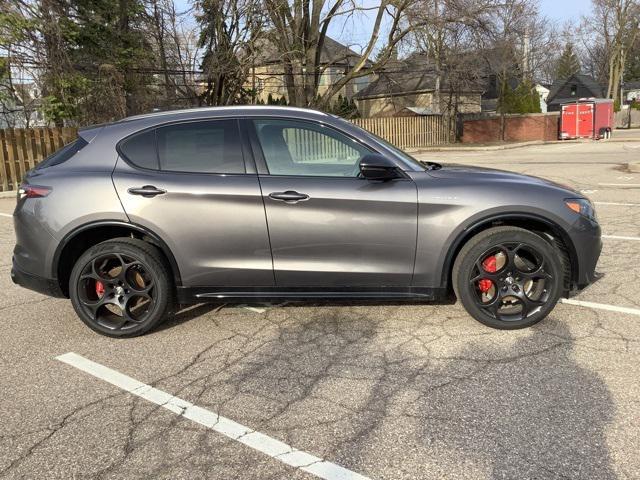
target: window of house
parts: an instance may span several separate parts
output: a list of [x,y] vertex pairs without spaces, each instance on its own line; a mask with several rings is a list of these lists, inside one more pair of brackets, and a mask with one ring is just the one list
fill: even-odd
[[282,120],[265,120],[254,120],[255,127],[270,174],[276,175],[323,176],[357,177],[359,173],[359,160],[370,151],[367,147],[331,128],[319,124]]

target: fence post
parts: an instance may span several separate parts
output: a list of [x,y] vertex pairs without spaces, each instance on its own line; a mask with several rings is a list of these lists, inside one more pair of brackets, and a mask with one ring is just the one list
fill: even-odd
[[0,173],[2,177],[2,191],[8,191],[9,187],[7,171],[7,163],[8,159],[7,150],[7,145],[5,137],[5,132],[2,130],[0,130]]
[[18,160],[20,176],[20,180],[23,179],[27,171],[25,163],[26,152],[25,131],[24,129],[15,129],[14,132],[15,132],[17,156]]

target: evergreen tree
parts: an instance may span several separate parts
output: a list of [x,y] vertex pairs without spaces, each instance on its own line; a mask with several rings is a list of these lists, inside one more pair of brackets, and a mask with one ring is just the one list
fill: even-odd
[[498,106],[498,110],[502,113],[509,114],[541,113],[540,100],[539,95],[530,81],[524,80],[513,90],[507,81],[504,91],[501,97],[502,100]]
[[573,43],[567,42],[560,57],[557,62],[556,69],[556,79],[565,79],[576,73],[580,73],[581,69],[580,61],[574,51]]
[[154,65],[152,50],[145,38],[144,21],[144,8],[141,0],[50,0],[41,4],[41,23],[38,27],[42,33],[45,50],[47,54],[47,70],[44,76],[43,92],[45,112],[49,118],[59,125],[66,121],[83,124],[108,121],[149,110],[149,87],[153,82],[152,74],[141,71]]
[[634,81],[640,81],[640,37],[635,43],[632,49],[630,49],[626,56],[625,75],[625,82]]

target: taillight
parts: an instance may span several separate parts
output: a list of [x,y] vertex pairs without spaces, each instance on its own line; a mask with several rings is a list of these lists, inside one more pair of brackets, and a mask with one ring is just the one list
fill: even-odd
[[29,198],[40,198],[45,197],[53,190],[49,187],[33,185],[26,184],[22,184],[19,188],[18,193],[20,199]]

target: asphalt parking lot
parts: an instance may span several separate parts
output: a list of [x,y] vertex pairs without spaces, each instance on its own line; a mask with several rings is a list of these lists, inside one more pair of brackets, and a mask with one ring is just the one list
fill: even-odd
[[421,153],[420,159],[496,167],[541,176],[578,187],[594,201],[606,237],[598,269],[606,276],[566,304],[559,304],[550,317],[532,329],[505,332],[492,330],[472,320],[458,304],[306,305],[196,306],[181,312],[174,321],[139,339],[113,340],[95,334],[77,319],[68,301],[44,297],[13,285],[9,276],[14,239],[11,218],[14,199],[0,199],[0,382],[0,478],[99,478],[332,479],[623,479],[640,477],[640,174],[626,173],[621,164],[640,159],[640,140],[624,142],[567,143],[498,151],[454,151]]

